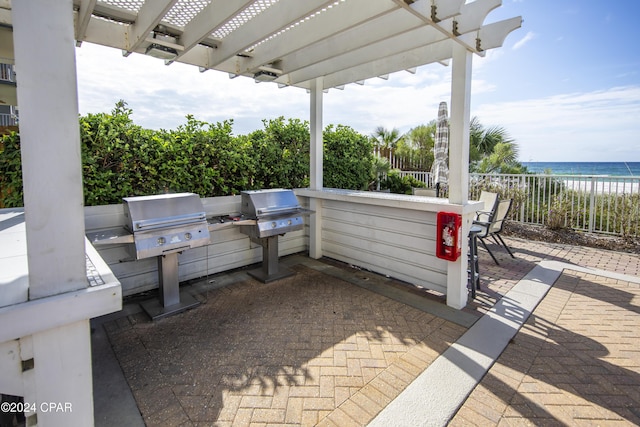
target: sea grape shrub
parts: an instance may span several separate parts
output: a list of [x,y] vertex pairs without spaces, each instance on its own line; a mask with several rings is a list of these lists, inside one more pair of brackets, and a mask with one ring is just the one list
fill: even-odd
[[271,120],[263,120],[264,129],[252,132],[248,137],[253,149],[256,165],[252,186],[256,188],[300,188],[309,186],[309,146],[310,136],[308,122],[297,119],[285,120],[284,116]]
[[548,206],[547,214],[545,224],[550,230],[558,230],[571,227],[573,220],[573,207],[565,192],[560,192],[553,197]]
[[[121,204],[123,197],[175,192],[193,192],[203,197],[234,195],[248,189],[271,188],[299,188],[309,186],[309,125],[304,120],[279,118],[264,121],[264,128],[247,135],[233,136],[233,120],[213,124],[197,120],[189,115],[185,124],[172,131],[145,129],[135,124],[131,118],[132,110],[121,100],[110,113],[89,114],[79,118],[85,205]],[[325,185],[353,189],[365,188],[370,176],[372,160],[371,148],[368,138],[344,126],[329,126],[326,131],[327,145],[325,149],[326,161],[324,167]],[[13,133],[0,137],[0,207],[18,207],[23,205],[23,197],[19,133]]]
[[10,208],[23,206],[23,187],[21,163],[20,150],[20,141],[19,134],[15,132],[11,132],[0,137],[0,208]]
[[409,175],[401,176],[400,175],[399,171],[394,169],[389,172],[386,178],[381,181],[381,189],[389,189],[391,193],[406,194],[412,194],[412,188],[423,188],[427,186],[422,182]]
[[350,127],[341,125],[330,125],[325,128],[323,135],[324,147],[324,160],[323,181],[325,187],[359,190],[366,190],[373,177],[372,173],[373,155],[373,145],[370,138],[358,133]]

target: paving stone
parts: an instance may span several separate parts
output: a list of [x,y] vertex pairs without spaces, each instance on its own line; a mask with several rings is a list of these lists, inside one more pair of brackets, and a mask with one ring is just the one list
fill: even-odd
[[[636,425],[640,417],[640,392],[627,393],[625,389],[640,389],[640,377],[639,372],[627,369],[625,365],[640,362],[640,352],[624,350],[637,347],[637,342],[627,336],[627,330],[640,330],[640,313],[627,303],[640,295],[635,286],[629,286],[629,282],[565,270],[547,296],[536,309],[529,320],[464,404],[450,425],[484,425],[486,420],[473,421],[473,415],[480,413],[478,403],[488,392],[507,400],[508,404],[499,420],[490,419],[498,425]],[[532,348],[534,357],[521,357],[517,363],[512,348],[521,341],[520,336],[533,332],[539,352]],[[502,379],[510,378],[510,385],[495,381],[499,374]],[[624,289],[625,294],[616,293],[615,286]],[[530,328],[535,325],[545,325],[545,328]],[[509,400],[510,388],[513,395]]]
[[[109,338],[147,425],[330,425],[351,419],[364,425],[389,403],[392,397],[461,336],[465,328],[301,265],[294,265],[296,276],[265,285],[250,279],[222,288],[205,290],[202,306],[155,323],[138,316],[127,317],[104,324]],[[640,352],[633,346],[640,337],[639,312],[640,288],[639,284],[566,270],[517,336],[468,399],[473,408],[464,404],[450,425],[532,425],[584,424],[597,419],[612,423],[640,424]],[[515,259],[499,253],[500,265],[496,266],[483,249],[480,254],[482,290],[464,311],[481,317],[541,259],[552,259],[629,274],[640,273],[639,257],[583,248],[510,239],[506,240],[516,253]],[[364,272],[372,280],[381,280],[376,274]],[[391,286],[406,286],[385,278]]]

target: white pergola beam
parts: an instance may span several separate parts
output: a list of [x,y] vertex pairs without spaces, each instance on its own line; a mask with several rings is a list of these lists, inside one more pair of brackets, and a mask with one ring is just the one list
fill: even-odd
[[187,51],[211,35],[216,30],[221,27],[227,22],[253,2],[250,0],[214,0],[203,9],[185,26],[181,41],[184,47],[185,51]]
[[306,49],[319,41],[327,39],[345,31],[354,26],[368,21],[397,8],[392,2],[371,2],[371,0],[349,0],[349,1],[327,10],[320,15],[308,20],[302,25],[298,25],[281,34],[276,38],[257,46],[248,58],[238,58],[238,68],[240,72],[255,70],[259,65],[281,59],[293,53]]
[[502,0],[477,0],[463,6],[463,13],[455,18],[457,29],[460,34],[463,34],[480,29],[483,23],[490,12],[501,5]]
[[367,61],[339,71],[325,75],[325,87],[332,87],[395,72],[413,68],[422,65],[426,65],[425,58],[429,58],[431,62],[437,62],[451,58],[451,40],[447,39],[443,39],[438,42],[389,55],[380,59]]
[[75,37],[77,45],[80,45],[83,40],[92,14],[96,4],[97,0],[83,0],[80,2],[79,11],[77,17],[77,21],[75,27]]
[[[438,23],[431,21],[431,0],[420,0],[410,5],[401,0],[353,0],[335,5],[295,25],[304,14],[331,2],[320,0],[313,0],[313,3],[280,1],[267,9],[225,37],[214,39],[209,32],[219,26],[221,19],[213,23],[207,18],[216,3],[212,3],[190,22],[183,33],[175,27],[171,27],[187,49],[180,52],[177,61],[207,69],[213,69],[227,73],[252,77],[255,72],[265,66],[276,68],[283,74],[275,82],[280,85],[293,86],[309,89],[311,80],[323,75],[325,89],[435,62],[446,63],[450,57],[441,57],[439,48],[428,48],[429,44],[451,39],[483,57],[485,50],[501,45],[509,31],[521,25],[521,18],[504,21],[509,23],[480,26],[488,13],[500,4],[500,0],[476,0],[462,5],[460,1],[435,3]],[[128,26],[92,18],[87,28],[85,40],[126,50],[128,46]],[[101,14],[112,13],[119,19],[135,21],[136,13],[97,3],[95,10]],[[227,20],[248,1],[242,0],[225,13]],[[390,66],[392,56],[397,63],[407,64],[405,68]],[[252,44],[259,43],[249,52],[244,50]],[[144,53],[144,48],[138,47],[135,52]],[[431,51],[438,52],[434,58],[429,56]],[[281,31],[271,39],[264,38]],[[418,51],[427,56],[416,57]],[[286,4],[286,14],[280,13]],[[197,39],[206,44],[198,44]]]
[[[376,49],[387,49],[390,45],[396,47],[402,43],[408,42],[414,44],[423,42],[422,38],[440,35],[431,28],[422,26],[421,20],[407,13],[403,10],[399,9],[383,16],[352,27],[329,38],[320,41],[304,49],[282,58],[281,62],[285,72],[293,74],[304,68],[327,67],[335,67],[337,63],[346,68],[349,61],[367,61],[367,57],[359,52],[367,48],[373,51],[373,55],[381,56],[385,52],[379,51],[375,53]],[[334,52],[336,46],[340,46],[340,55],[336,56]],[[296,77],[290,76],[289,81],[300,81]],[[422,34],[409,34],[411,29]]]
[[[330,58],[321,62],[309,63],[305,68],[292,72],[278,81],[294,85],[321,75],[328,75],[333,69],[347,69],[375,61],[379,58],[385,58],[397,55],[398,52],[405,52],[445,40],[445,36],[438,31],[431,27],[422,26],[395,36],[385,38],[381,40]],[[283,67],[287,73],[290,69],[288,61],[283,60]]]
[[483,26],[478,32],[478,39],[477,48],[483,51],[494,48],[501,47],[509,33],[521,27],[523,18],[519,17],[512,18]]
[[150,33],[160,22],[165,15],[174,5],[179,0],[156,0],[145,2],[140,9],[137,16],[136,22],[128,28],[127,35],[127,39],[131,45],[126,49],[127,55],[137,49],[143,44]]
[[226,37],[211,56],[212,66],[219,64],[252,46],[258,41],[261,41],[314,13],[332,4],[336,0],[306,0],[301,2],[289,3],[280,2],[273,5],[252,19],[246,24]]
[[89,23],[84,37],[84,41],[114,48],[126,51],[129,46],[127,40],[127,27],[123,25],[119,25],[105,20],[93,19]]
[[[433,0],[418,0],[407,7],[424,17],[429,21],[436,22],[455,16],[460,14],[461,7],[465,4],[465,0],[441,0],[437,1]],[[435,21],[432,18],[432,5],[435,6]]]

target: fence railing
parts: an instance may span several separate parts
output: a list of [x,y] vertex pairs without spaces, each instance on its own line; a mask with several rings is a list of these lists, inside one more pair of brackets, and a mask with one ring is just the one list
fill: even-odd
[[[477,200],[482,189],[499,193],[501,198],[512,198],[514,202],[510,214],[511,220],[554,227],[569,227],[581,231],[626,236],[640,236],[640,177],[530,174],[470,174],[469,199]],[[410,175],[432,187],[432,179],[429,172],[420,172],[404,171],[402,175]]]
[[14,70],[14,66],[10,64],[0,63],[0,81],[10,82],[15,83],[16,79],[16,75]]
[[17,119],[16,115],[12,114],[4,113],[0,113],[0,126],[16,126],[17,124]]
[[418,156],[414,157],[410,155],[408,156],[398,156],[393,149],[385,148],[375,146],[373,152],[374,156],[383,158],[389,161],[391,169],[410,170],[418,172],[426,168],[427,164],[431,164],[425,158]]
[[421,171],[403,171],[399,171],[399,176],[402,177],[407,176],[411,176],[417,180],[425,183],[427,187],[431,188],[435,186],[435,184],[433,181],[433,175],[431,172]]

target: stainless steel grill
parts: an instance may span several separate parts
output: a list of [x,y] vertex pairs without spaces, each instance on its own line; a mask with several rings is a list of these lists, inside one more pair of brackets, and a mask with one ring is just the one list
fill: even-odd
[[304,226],[303,216],[311,212],[301,207],[293,191],[285,189],[266,189],[264,190],[245,191],[241,193],[241,213],[243,219],[255,220],[255,224],[249,225],[240,225],[240,231],[250,237],[252,241],[262,246],[263,250],[262,268],[248,272],[255,278],[265,283],[293,275],[292,271],[280,266],[278,262],[278,236],[293,231],[302,230]]
[[178,274],[178,252],[206,245],[210,242],[210,234],[204,208],[198,195],[191,193],[179,193],[123,198],[125,216],[128,220],[127,228],[133,235],[136,260],[157,256],[159,281],[160,301],[152,300],[141,304],[147,313],[154,319],[164,317],[196,306],[200,303],[187,293],[180,294]]
[[181,193],[123,198],[125,216],[128,220],[127,228],[134,235],[135,258],[140,259],[170,254],[188,249],[206,245],[210,242],[210,235],[203,205],[198,195],[191,193]]

